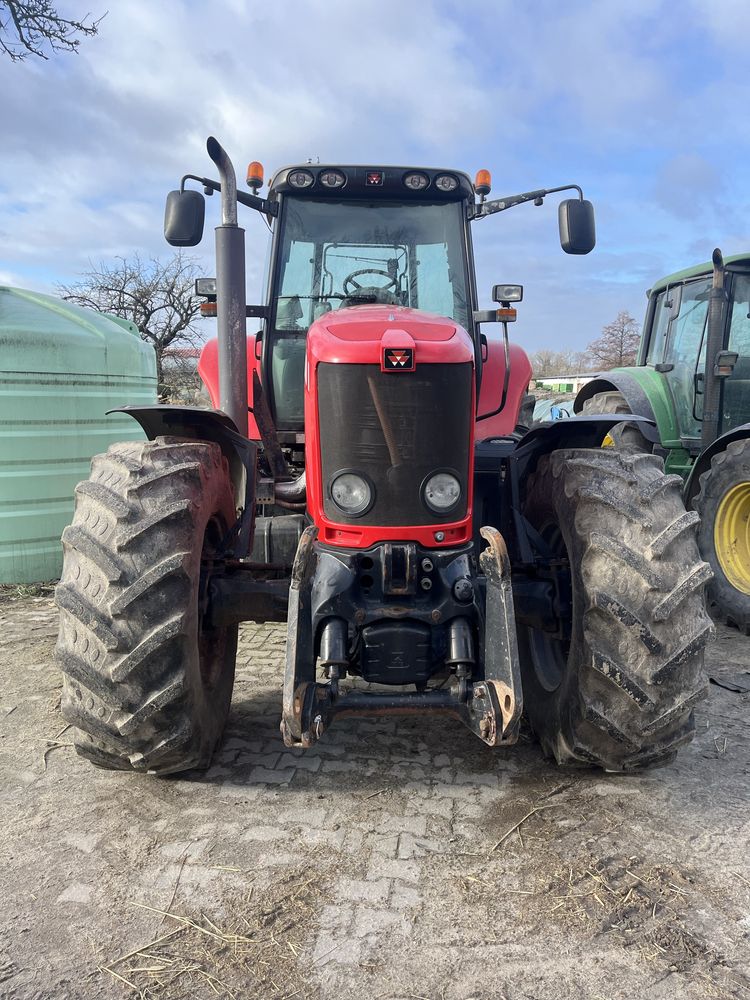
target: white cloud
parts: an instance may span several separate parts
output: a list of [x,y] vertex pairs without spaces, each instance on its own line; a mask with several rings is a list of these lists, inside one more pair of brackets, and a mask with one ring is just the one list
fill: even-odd
[[[733,204],[729,221],[716,203],[704,205],[700,223],[684,210],[701,178],[686,168],[706,163],[705,185],[740,197],[750,128],[737,110],[747,95],[735,49],[747,5],[725,0],[708,8],[694,0],[674,18],[674,7],[662,0],[517,4],[509,0],[488,4],[475,0],[380,0],[297,0],[266,6],[230,0],[200,6],[189,0],[120,0],[102,21],[98,37],[83,40],[79,54],[16,65],[0,59],[3,120],[0,184],[0,268],[26,284],[71,280],[92,261],[140,250],[147,255],[168,252],[161,233],[164,194],[187,172],[214,173],[204,148],[207,135],[217,135],[242,171],[247,159],[263,160],[268,175],[282,164],[318,157],[335,162],[426,163],[493,169],[496,195],[575,179],[598,204],[599,248],[589,259],[566,258],[557,247],[553,204],[539,210],[528,206],[483,222],[476,231],[482,293],[495,280],[519,280],[527,284],[528,307],[527,343],[536,348],[553,334],[581,347],[618,309],[642,302],[643,287],[699,244],[707,232],[731,245],[750,237],[740,205]],[[261,220],[249,214],[242,220],[248,231],[248,292],[258,295],[266,242]],[[710,71],[682,41],[704,32],[725,61]],[[200,247],[207,271],[213,269],[211,239]],[[219,210],[215,200],[208,203],[209,227]]]

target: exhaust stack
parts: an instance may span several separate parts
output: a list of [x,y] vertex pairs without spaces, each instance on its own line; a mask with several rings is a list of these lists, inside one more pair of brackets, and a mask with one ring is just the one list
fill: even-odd
[[217,324],[220,406],[233,420],[240,434],[248,436],[248,390],[246,333],[245,240],[245,231],[237,223],[237,187],[235,170],[227,153],[214,137],[207,139],[207,152],[219,171],[221,188],[222,224],[215,229],[216,241]]

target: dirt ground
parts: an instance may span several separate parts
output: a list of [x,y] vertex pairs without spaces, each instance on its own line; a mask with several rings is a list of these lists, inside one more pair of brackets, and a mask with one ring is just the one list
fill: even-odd
[[246,625],[241,633],[237,686],[226,741],[209,773],[166,780],[97,770],[75,754],[59,714],[60,678],[52,659],[57,618],[50,598],[0,594],[0,996],[13,1000],[60,998],[358,998],[398,1000],[565,1000],[750,998],[750,785],[750,640],[724,629],[708,654],[710,675],[736,691],[714,685],[698,713],[698,736],[671,767],[627,777],[557,769],[529,738],[510,751],[491,751],[449,719],[338,721],[318,747],[303,754],[285,750],[278,735],[284,627]]

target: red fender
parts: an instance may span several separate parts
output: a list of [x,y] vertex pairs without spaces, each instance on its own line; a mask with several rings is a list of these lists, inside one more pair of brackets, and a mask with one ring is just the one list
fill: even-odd
[[501,401],[506,369],[504,347],[502,336],[494,337],[488,336],[488,356],[483,366],[477,421],[475,427],[476,440],[480,441],[490,438],[510,435],[516,427],[523,398],[528,389],[532,373],[532,367],[526,352],[516,344],[509,344],[510,372],[506,402],[502,410],[493,416],[481,420],[482,414],[490,413],[496,409]]
[[[206,343],[201,352],[197,368],[199,374],[209,393],[213,407],[219,409],[220,396],[219,389],[218,356],[218,338],[213,338]],[[256,339],[254,335],[247,337],[248,400],[248,405],[251,410],[253,406],[252,387],[252,372],[255,367],[260,378],[260,360],[256,358],[255,351]],[[251,440],[260,441],[260,434],[253,413],[248,412],[248,436]]]

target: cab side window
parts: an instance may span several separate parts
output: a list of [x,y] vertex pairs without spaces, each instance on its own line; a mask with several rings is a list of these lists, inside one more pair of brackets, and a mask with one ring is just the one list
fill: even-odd
[[704,340],[712,278],[706,277],[683,285],[679,311],[669,325],[664,361],[674,367],[666,375],[666,379],[673,398],[680,436],[697,439],[701,432],[700,420],[696,414],[695,403],[695,377]]
[[656,299],[653,316],[652,327],[646,363],[653,366],[662,362],[665,348],[665,340],[669,323],[670,309],[668,294],[670,289],[665,289],[659,293]]
[[737,275],[734,279],[729,323],[728,350],[737,352],[738,358],[731,376],[725,379],[723,393],[721,431],[726,431],[741,424],[750,422],[750,275]]

